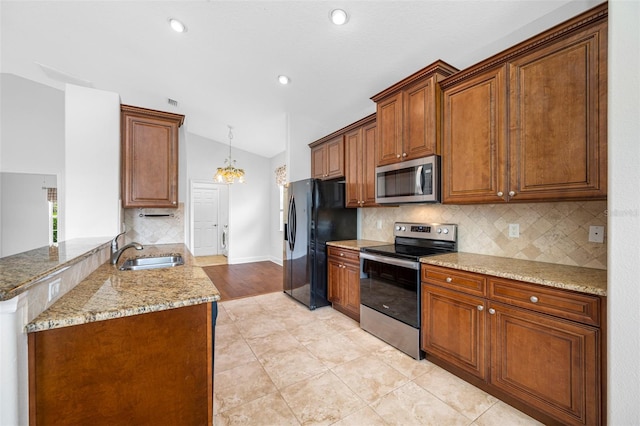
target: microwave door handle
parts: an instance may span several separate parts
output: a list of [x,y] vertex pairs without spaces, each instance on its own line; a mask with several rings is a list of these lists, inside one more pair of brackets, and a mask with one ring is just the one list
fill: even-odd
[[423,165],[420,165],[416,170],[416,175],[415,190],[416,194],[420,194],[420,195],[424,194],[424,182],[423,169]]

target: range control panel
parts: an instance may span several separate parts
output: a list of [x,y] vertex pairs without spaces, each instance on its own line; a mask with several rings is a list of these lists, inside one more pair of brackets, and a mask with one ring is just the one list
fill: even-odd
[[394,226],[394,236],[399,237],[404,237],[428,239],[447,241],[456,241],[457,233],[457,224],[425,223],[396,222]]

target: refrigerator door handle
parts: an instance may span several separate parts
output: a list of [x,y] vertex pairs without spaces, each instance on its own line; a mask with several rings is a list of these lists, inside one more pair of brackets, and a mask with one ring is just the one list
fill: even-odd
[[288,228],[289,234],[289,247],[292,252],[295,246],[296,221],[295,199],[292,195],[289,205],[289,224]]

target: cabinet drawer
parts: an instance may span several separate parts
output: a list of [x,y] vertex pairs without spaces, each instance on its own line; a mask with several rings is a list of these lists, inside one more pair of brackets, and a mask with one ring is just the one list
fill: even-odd
[[328,256],[334,256],[345,262],[359,262],[359,251],[346,249],[341,248],[332,246],[328,246]]
[[423,265],[421,276],[423,282],[425,282],[460,291],[469,294],[481,296],[485,296],[486,286],[486,278],[481,275],[452,269],[429,265]]
[[579,322],[592,325],[599,326],[601,321],[600,314],[600,297],[542,286],[504,279],[491,279],[489,285],[489,298],[493,300]]

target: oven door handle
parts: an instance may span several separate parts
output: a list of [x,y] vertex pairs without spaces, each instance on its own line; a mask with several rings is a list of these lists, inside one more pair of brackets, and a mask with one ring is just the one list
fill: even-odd
[[360,252],[360,258],[374,261],[378,262],[407,268],[415,270],[420,270],[420,262],[418,262],[391,257],[385,256],[375,255],[370,253],[364,252]]

